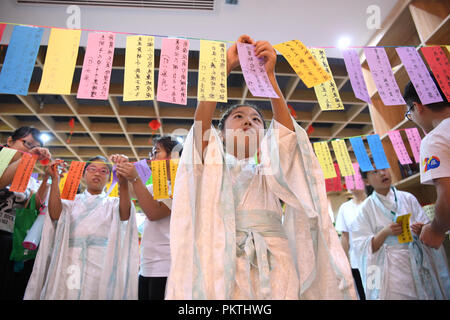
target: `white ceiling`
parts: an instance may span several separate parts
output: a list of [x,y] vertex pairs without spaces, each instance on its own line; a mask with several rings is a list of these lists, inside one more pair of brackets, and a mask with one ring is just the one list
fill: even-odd
[[[397,1],[391,0],[239,0],[237,5],[225,4],[225,0],[216,0],[216,9],[210,12],[186,10],[142,9],[111,8],[87,6],[81,6],[81,29],[87,29],[198,38],[233,41],[245,32],[256,40],[267,40],[274,44],[293,39],[301,40],[307,47],[336,46],[339,38],[344,35],[350,37],[352,46],[364,46],[376,30],[367,28],[367,20],[371,17],[366,11],[369,6],[375,5],[380,8],[381,22],[385,19]],[[1,0],[0,5],[0,22],[28,24],[57,27],[66,27],[66,21],[70,15],[66,13],[67,5],[18,5],[15,0]],[[119,34],[116,39],[116,47],[125,47],[126,35]],[[341,58],[340,50],[326,49],[328,56]],[[8,43],[12,28],[7,27],[1,43]],[[189,44],[192,50],[199,50],[199,41],[193,40]],[[81,42],[82,47],[86,44],[88,32],[83,32]],[[44,33],[43,45],[47,43],[49,31]],[[156,38],[156,47],[159,47],[161,38]]]

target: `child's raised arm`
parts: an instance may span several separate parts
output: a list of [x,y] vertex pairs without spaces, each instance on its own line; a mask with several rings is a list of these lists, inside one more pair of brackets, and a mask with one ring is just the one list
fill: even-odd
[[[196,109],[194,119],[196,122],[200,121],[201,132],[194,132],[195,143],[198,147],[201,141],[202,148],[201,153],[202,155],[208,144],[209,136],[209,131],[211,127],[212,122],[212,118],[217,104],[217,102],[213,101],[200,101]],[[239,64],[239,60],[237,48],[237,44],[235,42],[227,51],[227,77]],[[253,40],[247,35],[241,35],[237,41],[238,42],[254,44]]]
[[294,131],[294,127],[292,121],[290,113],[283,95],[278,85],[275,73],[275,67],[276,63],[277,55],[275,50],[269,42],[265,41],[257,41],[255,45],[255,55],[259,58],[265,58],[265,68],[268,75],[269,80],[273,87],[279,98],[271,98],[271,102],[273,114],[273,118],[280,123],[290,130]]

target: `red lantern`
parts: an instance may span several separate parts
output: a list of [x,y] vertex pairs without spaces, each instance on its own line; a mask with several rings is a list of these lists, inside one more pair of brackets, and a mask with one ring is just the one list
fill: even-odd
[[161,125],[159,121],[157,120],[153,120],[149,122],[149,127],[153,130],[151,131],[155,131],[159,129]]
[[75,119],[73,118],[72,117],[69,121],[69,127],[71,128],[69,136],[67,140],[65,141],[68,143],[70,143],[71,139],[74,129],[74,123]]
[[314,129],[311,124],[309,127],[308,125],[307,132],[308,136],[310,136],[314,131]]
[[297,115],[293,107],[289,105],[287,105],[289,109],[292,116],[296,119],[297,117]]

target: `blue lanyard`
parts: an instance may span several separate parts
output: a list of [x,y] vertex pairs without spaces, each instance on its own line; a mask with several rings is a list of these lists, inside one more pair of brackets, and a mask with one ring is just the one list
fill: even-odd
[[[375,205],[380,209],[381,209],[386,216],[392,220],[395,221],[397,214],[396,212],[392,210],[388,210],[381,201],[376,193],[377,192],[373,192],[371,196],[374,201]],[[399,213],[399,206],[397,197],[396,193],[396,189],[393,187],[391,187],[392,190],[394,194],[395,200],[395,208]]]

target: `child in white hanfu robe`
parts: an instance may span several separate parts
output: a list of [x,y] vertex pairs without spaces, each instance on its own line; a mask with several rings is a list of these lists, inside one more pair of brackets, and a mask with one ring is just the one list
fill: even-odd
[[[187,136],[176,177],[171,220],[171,254],[172,262],[165,299],[356,299],[350,266],[329,216],[323,175],[305,132],[292,118],[274,76],[276,53],[267,41],[254,42],[247,36],[241,36],[238,41],[255,44],[255,54],[263,59],[271,83],[279,97],[271,99],[274,118],[266,134],[263,117],[256,107],[247,105],[234,106],[227,111],[219,124],[219,133],[210,125],[216,102],[200,102],[196,112],[196,123]],[[227,51],[228,73],[239,65],[236,43]],[[286,210],[283,216],[280,199],[286,203]]]
[[[416,198],[410,193],[398,190],[391,186],[391,175],[387,169],[361,172],[365,182],[374,188],[373,192],[360,206],[358,215],[351,226],[356,254],[359,258],[359,265],[367,299],[375,300],[436,299],[448,299],[450,294],[450,286],[447,261],[445,253],[442,247],[438,250],[430,248],[419,241],[418,236],[423,226],[430,222]],[[398,236],[404,233],[402,225],[396,222],[398,217],[411,213],[410,222],[412,241],[400,244]]]
[[105,158],[98,156],[87,162],[84,173],[87,189],[81,194],[77,194],[74,201],[60,199],[58,177],[53,166],[51,192],[41,242],[32,273],[25,295],[25,299],[103,300],[112,299],[137,299],[138,262],[138,237],[134,206],[130,199],[127,180],[118,175],[120,198],[110,197],[105,193],[105,185],[109,180],[112,169]]

